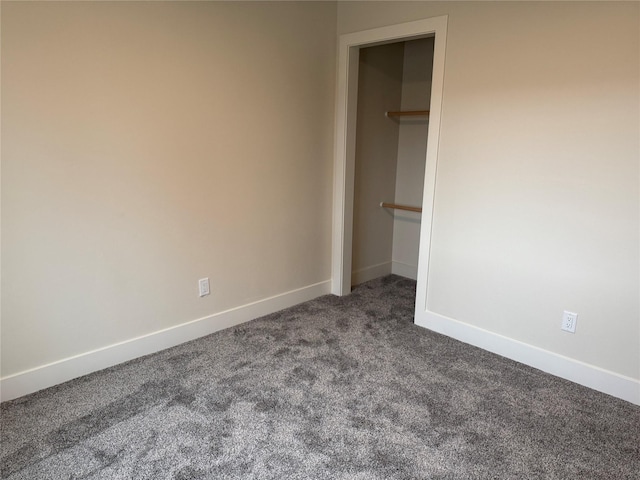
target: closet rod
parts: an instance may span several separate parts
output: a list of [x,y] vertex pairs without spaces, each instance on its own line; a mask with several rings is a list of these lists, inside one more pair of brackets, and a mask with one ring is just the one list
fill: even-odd
[[386,112],[386,116],[389,117],[416,116],[428,116],[430,112],[428,111],[430,110],[421,110],[417,111],[390,111]]
[[422,208],[391,203],[381,202],[380,205],[382,208],[386,208],[403,210],[421,213],[422,212]]

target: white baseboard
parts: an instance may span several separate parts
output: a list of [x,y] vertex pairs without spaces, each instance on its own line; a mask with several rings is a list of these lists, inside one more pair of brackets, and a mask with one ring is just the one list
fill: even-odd
[[[325,281],[205,317],[116,344],[64,359],[0,379],[0,401],[10,400],[90,373],[207,335],[330,293],[330,281]],[[426,320],[415,324],[456,339],[618,398],[640,405],[640,381],[539,348],[429,311]],[[390,273],[391,263],[385,263],[360,271],[360,283]]]
[[354,271],[352,273],[351,279],[352,285],[357,285],[367,281],[387,275],[391,273],[391,261],[382,263]]
[[420,326],[505,357],[573,382],[627,401],[640,406],[640,380],[628,377],[573,359],[455,320],[432,312],[427,312],[425,321],[415,321]]
[[391,273],[407,278],[414,279],[412,280],[417,280],[417,265],[411,265],[396,261],[392,261]]
[[189,341],[251,320],[318,297],[330,293],[331,281],[325,281],[248,304],[122,342],[44,365],[0,379],[0,401],[11,400],[66,381]]

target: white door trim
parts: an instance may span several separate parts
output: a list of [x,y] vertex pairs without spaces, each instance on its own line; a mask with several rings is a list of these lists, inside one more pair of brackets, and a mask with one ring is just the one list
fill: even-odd
[[435,187],[435,179],[438,154],[447,24],[448,16],[442,16],[422,20],[341,35],[338,47],[338,76],[335,130],[333,231],[332,240],[332,294],[343,295],[350,293],[351,289],[353,214],[355,158],[355,134],[357,101],[358,61],[360,48],[435,35],[431,99],[423,206],[418,274],[418,294],[416,304],[426,307],[426,297]]

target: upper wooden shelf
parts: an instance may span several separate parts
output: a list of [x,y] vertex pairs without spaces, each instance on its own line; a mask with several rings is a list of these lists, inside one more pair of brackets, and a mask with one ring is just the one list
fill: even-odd
[[429,110],[417,110],[415,111],[390,111],[386,112],[386,116],[391,117],[415,116],[428,116],[429,114]]

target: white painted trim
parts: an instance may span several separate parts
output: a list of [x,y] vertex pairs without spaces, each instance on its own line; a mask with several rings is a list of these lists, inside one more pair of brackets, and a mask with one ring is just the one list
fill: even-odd
[[417,277],[415,316],[416,324],[427,312],[427,301],[429,270],[433,224],[433,215],[435,200],[436,176],[440,142],[440,131],[444,84],[445,57],[447,28],[447,17],[439,17],[433,20],[437,21],[436,32],[434,40],[434,51],[430,108],[423,194]]
[[[358,49],[340,41],[338,49],[338,71],[336,103],[334,169],[334,200],[332,246],[332,293],[336,295],[347,295],[351,290],[352,251],[353,214],[355,167],[355,137],[357,110],[357,90],[359,63],[359,54]],[[346,162],[347,157],[354,160],[350,162]]]
[[640,406],[640,381],[558,354],[455,320],[429,311],[428,314],[416,320],[416,324],[471,345],[478,347],[573,382],[627,401]]
[[384,262],[379,264],[367,267],[353,272],[351,276],[351,285],[357,285],[370,280],[384,276],[392,273],[392,262]]
[[[363,47],[408,40],[436,34],[434,58],[434,76],[439,75],[443,76],[444,66],[444,52],[446,37],[447,16],[437,17],[347,34],[340,35],[338,45],[338,57],[335,126],[333,226],[332,243],[332,294],[345,295],[351,291],[353,208],[355,150],[355,134],[357,103],[357,85],[359,49]],[[431,149],[431,155],[437,155],[437,147],[439,140],[440,101],[442,97],[442,78],[432,83],[431,103],[438,103],[435,114],[430,118],[438,118],[436,122],[429,121],[429,144],[435,144]],[[432,127],[430,123],[436,123],[437,127]],[[441,64],[435,64],[442,59]]]
[[328,280],[311,285],[201,318],[135,338],[44,365],[0,379],[0,399],[4,401],[20,397],[120,363],[162,350],[278,311],[329,293],[331,284]]
[[391,273],[414,280],[417,280],[417,266],[411,265],[396,261],[392,261]]

